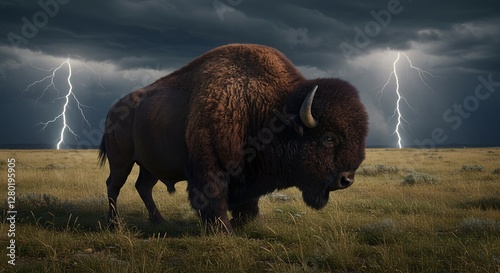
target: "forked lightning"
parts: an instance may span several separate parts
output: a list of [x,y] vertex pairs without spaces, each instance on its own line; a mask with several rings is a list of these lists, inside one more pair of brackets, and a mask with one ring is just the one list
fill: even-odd
[[[63,107],[60,114],[55,117],[51,120],[44,122],[40,122],[39,125],[43,125],[42,130],[44,130],[49,124],[54,123],[60,119],[62,119],[62,126],[56,147],[58,150],[64,142],[65,131],[67,131],[74,135],[76,139],[78,136],[72,129],[68,124],[67,113],[71,99],[75,102],[78,109],[83,119],[90,128],[90,123],[86,118],[82,107],[85,107],[85,105],[81,104],[73,91],[72,78],[72,69],[69,57],[57,67],[46,71],[50,72],[50,74],[40,80],[34,82],[27,86],[23,93],[27,91],[32,87],[37,84],[41,83],[47,80],[50,80],[50,82],[45,88],[42,93],[37,99],[37,101],[44,96],[46,91],[51,87],[55,89],[59,94],[59,91],[56,87],[54,80],[57,72],[62,69],[65,64],[67,65],[68,69],[68,78],[67,76],[68,90],[64,96],[56,98],[54,101],[60,99],[64,100]],[[94,70],[90,69],[95,73],[97,74]]]
[[401,94],[400,90],[400,86],[399,79],[397,71],[397,64],[400,59],[400,55],[403,54],[406,58],[409,64],[409,67],[417,71],[420,79],[426,87],[434,91],[427,81],[426,75],[433,77],[438,77],[431,73],[414,66],[411,61],[409,57],[404,53],[398,52],[396,60],[393,63],[393,67],[392,71],[389,76],[386,83],[384,84],[382,88],[377,94],[382,94],[382,93],[390,82],[390,81],[394,74],[394,77],[396,85],[395,92],[397,97],[396,106],[394,110],[394,113],[391,117],[397,116],[397,123],[394,132],[397,136],[397,144],[398,148],[403,148],[403,142],[400,129],[404,131],[403,122],[408,123],[408,122],[403,116],[401,111],[402,105],[401,101],[403,100],[409,108],[413,110],[413,109],[408,102],[405,97]]

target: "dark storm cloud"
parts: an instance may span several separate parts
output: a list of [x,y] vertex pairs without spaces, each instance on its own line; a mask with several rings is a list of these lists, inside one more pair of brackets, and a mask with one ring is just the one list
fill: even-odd
[[[384,56],[379,52],[403,50],[413,53],[412,57],[443,78],[431,79],[437,92],[433,93],[409,76],[413,83],[406,86],[406,98],[415,105],[426,105],[429,109],[419,108],[407,118],[414,124],[408,129],[408,144],[414,144],[413,139],[427,139],[435,128],[445,128],[450,142],[481,143],[499,143],[500,135],[498,126],[489,126],[484,120],[497,112],[492,105],[497,104],[500,96],[493,94],[464,119],[459,129],[450,129],[450,123],[443,120],[443,113],[473,94],[478,81],[476,76],[493,74],[494,80],[499,81],[500,45],[500,14],[494,7],[496,1],[418,1],[414,0],[346,1],[265,1],[261,0],[167,1],[152,0],[148,1],[116,0],[104,1],[48,0],[30,1],[0,0],[1,17],[0,28],[0,102],[3,114],[22,108],[32,112],[21,114],[27,121],[45,108],[33,106],[33,102],[39,93],[28,93],[19,100],[19,94],[30,82],[45,74],[29,66],[51,67],[69,56],[75,60],[93,62],[103,75],[104,89],[81,82],[79,89],[86,97],[86,103],[99,110],[91,122],[96,127],[109,104],[123,94],[151,82],[162,74],[178,68],[208,50],[220,45],[237,42],[266,44],[277,48],[286,54],[307,76],[316,77],[340,76],[354,83],[360,90],[370,112],[371,126],[369,144],[391,145],[393,122],[388,116],[392,115],[394,100],[388,92],[381,100],[375,95],[387,79],[389,66],[394,59],[379,61]],[[37,123],[33,117],[22,131],[19,124],[7,123],[11,128],[35,137],[27,128]],[[87,71],[79,74],[92,82],[94,75]],[[16,139],[12,133],[10,139],[0,138],[0,142],[8,142]],[[45,107],[54,99],[39,102]],[[35,140],[22,136],[29,142]],[[431,105],[429,96],[433,97]]]
[[[466,22],[481,24],[498,17],[492,8],[494,1],[456,1],[452,4],[433,1],[339,1],[304,3],[300,1],[276,1],[271,4],[265,1],[172,1],[108,1],[92,3],[72,0],[65,4],[59,4],[59,12],[48,20],[48,24],[39,30],[37,35],[27,43],[26,47],[40,50],[50,55],[63,56],[71,55],[102,61],[107,60],[128,67],[148,65],[150,60],[140,61],[144,58],[154,58],[158,61],[177,65],[215,46],[233,42],[250,42],[263,43],[279,48],[288,55],[293,54],[301,64],[312,64],[327,68],[329,61],[344,62],[339,46],[342,41],[353,43],[355,26],[363,30],[368,22],[375,20],[372,13],[376,14],[388,9],[388,3],[392,3],[400,12],[391,16],[388,24],[357,56],[379,48],[410,49],[410,42],[425,41],[431,39],[422,30],[438,32],[445,36],[457,34],[453,29]],[[30,20],[42,8],[34,1],[29,5],[10,1],[10,6],[4,1],[2,6],[8,11],[2,33],[4,38],[9,31],[21,35],[22,17]],[[480,39],[467,39],[453,43],[456,47],[465,48],[473,41],[484,44]],[[126,61],[128,56],[137,57],[137,63]],[[433,50],[435,54],[446,52]],[[483,38],[495,38],[489,35]],[[495,26],[494,21],[489,26]],[[311,50],[317,54],[311,55]]]

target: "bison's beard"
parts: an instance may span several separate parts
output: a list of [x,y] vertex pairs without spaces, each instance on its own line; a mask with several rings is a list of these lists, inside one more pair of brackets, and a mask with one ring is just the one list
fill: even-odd
[[317,210],[322,209],[327,203],[329,199],[329,191],[326,190],[316,191],[309,189],[302,191],[302,196],[305,203],[309,206]]

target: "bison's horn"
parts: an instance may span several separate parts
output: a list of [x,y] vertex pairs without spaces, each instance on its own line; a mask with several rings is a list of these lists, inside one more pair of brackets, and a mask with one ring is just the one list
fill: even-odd
[[311,110],[312,108],[312,103],[318,86],[316,85],[313,89],[307,96],[303,102],[300,111],[300,118],[306,127],[310,128],[314,128],[318,125],[318,121],[313,118]]

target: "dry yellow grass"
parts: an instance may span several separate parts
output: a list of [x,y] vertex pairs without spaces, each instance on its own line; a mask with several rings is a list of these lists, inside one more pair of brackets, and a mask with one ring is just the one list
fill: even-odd
[[[234,236],[207,233],[201,228],[198,218],[189,205],[184,182],[177,184],[177,194],[169,195],[161,182],[154,190],[154,196],[168,223],[160,226],[150,226],[147,220],[147,212],[134,187],[137,171],[136,167],[119,196],[118,207],[125,224],[123,229],[113,232],[105,230],[107,207],[105,182],[109,170],[97,166],[97,151],[0,150],[1,189],[0,197],[7,198],[7,158],[16,158],[16,207],[18,211],[16,226],[16,241],[17,253],[16,266],[7,265],[8,256],[2,254],[0,258],[0,271],[39,272],[250,272],[270,271],[281,272],[500,272],[500,148],[479,149],[449,149],[429,150],[407,149],[369,149],[365,161],[358,172],[355,184],[349,189],[332,193],[330,202],[324,210],[315,211],[305,206],[298,190],[291,189],[263,197],[260,203],[262,215],[259,219],[237,230]],[[2,238],[6,238],[8,227],[4,209],[0,232]]]

